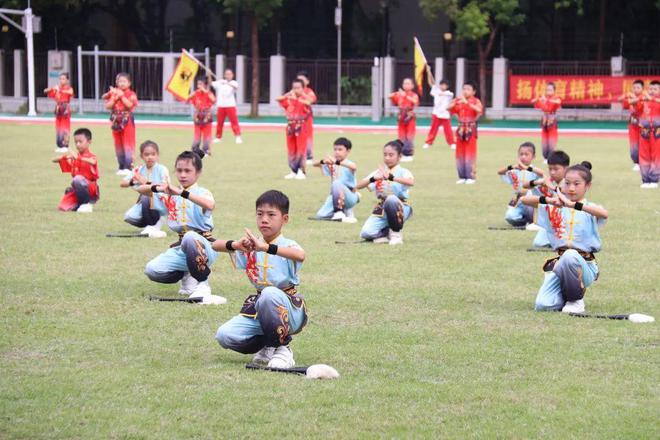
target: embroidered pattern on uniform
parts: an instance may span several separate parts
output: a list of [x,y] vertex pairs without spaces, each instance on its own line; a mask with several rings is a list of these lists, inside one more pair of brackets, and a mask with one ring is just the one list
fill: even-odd
[[252,251],[247,254],[245,273],[252,283],[257,284],[258,282],[258,268],[256,262],[256,252]]
[[289,335],[289,324],[288,309],[282,305],[278,305],[276,308],[277,315],[281,323],[282,324],[277,326],[276,330],[279,340],[280,344],[284,344],[287,342]]
[[168,213],[168,220],[172,221],[176,221],[177,219],[177,212],[176,201],[172,198],[171,194],[166,197],[164,196],[160,196],[160,199],[167,209]]
[[552,207],[548,212],[548,216],[555,235],[559,239],[561,239],[565,231],[563,224],[563,219],[562,212],[561,208],[557,207]]
[[194,240],[195,246],[198,254],[195,258],[196,265],[199,272],[204,272],[207,268],[208,258],[206,254],[205,249],[201,242],[198,240]]

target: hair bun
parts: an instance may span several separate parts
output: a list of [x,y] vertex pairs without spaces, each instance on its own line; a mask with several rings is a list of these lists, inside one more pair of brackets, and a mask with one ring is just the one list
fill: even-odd
[[588,161],[583,161],[579,164],[590,170],[592,169],[592,164]]

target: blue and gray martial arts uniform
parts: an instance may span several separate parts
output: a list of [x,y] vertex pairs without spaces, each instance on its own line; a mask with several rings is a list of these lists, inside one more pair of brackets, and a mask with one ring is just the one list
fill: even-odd
[[[537,223],[547,231],[547,235],[553,249],[557,251],[559,256],[549,260],[544,264],[545,277],[536,299],[535,309],[540,311],[549,310],[561,310],[567,301],[573,302],[583,298],[585,291],[598,277],[599,271],[594,254],[601,249],[601,241],[598,228],[605,224],[605,219],[599,219],[589,213],[566,207],[562,208],[540,204]],[[586,206],[595,204],[583,200],[582,203]]]
[[517,227],[526,225],[533,222],[533,217],[534,209],[520,202],[520,198],[525,192],[530,193],[522,186],[530,181],[535,180],[539,177],[536,173],[527,170],[511,169],[501,176],[502,180],[513,187],[513,196],[505,214],[505,220],[510,224]]
[[[297,274],[303,264],[282,257],[264,252],[253,252],[247,253],[236,251],[230,255],[236,267],[245,271],[248,278],[256,290],[256,294],[247,297],[239,314],[223,324],[217,331],[216,338],[222,347],[242,353],[255,353],[265,347],[276,347],[289,344],[291,336],[301,331],[307,320],[304,298],[298,293],[299,278]],[[269,244],[275,244],[280,248],[301,248],[296,242],[280,235]]]
[[[358,194],[355,190],[357,184],[354,172],[350,169],[344,166],[334,164],[330,165],[325,164],[321,166],[323,174],[331,177],[331,187],[330,194],[323,205],[318,211],[316,215],[320,218],[329,218],[333,216],[335,212],[342,211],[345,213],[356,205],[359,200]],[[345,159],[344,163],[353,163]]]
[[[171,196],[161,193],[157,193],[168,210],[168,226],[179,235],[180,241],[148,263],[145,269],[145,274],[153,281],[164,283],[175,283],[182,279],[186,272],[200,282],[207,280],[210,273],[210,267],[217,258],[217,253],[211,248],[213,224],[212,212],[180,196]],[[214,200],[211,192],[195,184],[187,189],[191,195],[196,195],[210,200]]]
[[[366,221],[362,228],[361,237],[367,240],[373,240],[382,237],[388,236],[389,231],[399,232],[403,227],[404,223],[412,214],[412,209],[408,202],[409,198],[409,186],[400,183],[387,180],[380,180],[369,184],[368,189],[376,192],[378,203],[372,212],[372,214]],[[389,172],[395,177],[413,178],[412,172],[398,165]],[[376,170],[367,177],[371,179],[377,172]]]
[[[167,210],[157,193],[150,196],[141,194],[138,199],[137,203],[130,208],[124,215],[124,221],[136,227],[143,227],[155,225],[162,216],[167,215]],[[144,164],[138,168],[137,172],[151,184],[159,184],[165,182],[169,177],[169,171],[164,165],[156,164],[149,170]],[[133,173],[124,179],[128,182],[133,178]],[[134,187],[140,186],[137,182]]]

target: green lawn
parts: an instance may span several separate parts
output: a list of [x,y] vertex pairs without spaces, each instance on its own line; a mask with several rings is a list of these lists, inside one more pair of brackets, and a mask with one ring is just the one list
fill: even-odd
[[[637,325],[627,322],[572,318],[558,313],[534,313],[533,301],[542,277],[541,266],[548,254],[527,252],[534,234],[526,231],[488,231],[488,224],[501,224],[510,193],[494,172],[514,159],[516,147],[524,138],[480,137],[479,182],[474,186],[456,186],[451,150],[443,146],[419,151],[416,161],[408,166],[418,180],[411,192],[414,216],[404,229],[404,245],[335,245],[333,241],[356,239],[374,199],[365,191],[356,211],[360,223],[353,225],[307,221],[325,198],[329,182],[315,169],[306,182],[282,180],[286,170],[283,132],[244,133],[245,144],[220,143],[213,158],[207,159],[201,183],[215,194],[216,237],[237,238],[245,226],[254,227],[254,198],[272,187],[288,193],[292,203],[291,222],[284,232],[308,251],[300,284],[310,309],[310,323],[292,344],[298,364],[329,363],[343,375],[337,381],[312,381],[295,376],[249,371],[243,367],[250,357],[220,349],[213,337],[218,325],[237,313],[250,288],[244,274],[233,270],[227,256],[219,257],[210,279],[214,292],[229,298],[225,306],[154,303],[144,299],[150,294],[172,294],[178,287],[151,283],[142,273],[145,263],[164,250],[173,239],[108,239],[104,233],[132,229],[122,221],[123,212],[135,201],[135,194],[118,186],[109,127],[94,127],[94,149],[101,161],[101,199],[92,215],[57,212],[56,205],[69,179],[51,162],[54,133],[50,126],[0,125],[2,163],[8,179],[0,201],[2,286],[0,300],[0,439],[330,438],[658,438],[660,434],[658,323]],[[560,145],[577,161],[588,159],[594,164],[595,182],[590,198],[610,209],[610,221],[602,233],[601,276],[586,295],[588,311],[609,313],[640,312],[660,317],[660,191],[639,190],[639,177],[631,171],[625,139],[561,138]],[[172,169],[174,156],[189,145],[191,134],[187,129],[138,129],[138,140],[153,139],[160,143],[162,162]],[[377,166],[386,135],[353,134],[354,158],[362,177]],[[335,134],[316,133],[317,153],[328,152]]]

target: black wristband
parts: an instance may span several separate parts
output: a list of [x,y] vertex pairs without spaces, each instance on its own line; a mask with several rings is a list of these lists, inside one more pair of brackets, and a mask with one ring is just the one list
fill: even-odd
[[533,188],[536,184],[534,180],[531,180],[529,183],[530,188]]
[[534,171],[534,168],[532,166],[528,166],[527,169],[527,171],[532,172]]
[[278,247],[277,245],[273,244],[269,244],[269,246],[267,252],[269,254],[273,255],[277,255]]
[[323,166],[324,165],[324,161],[322,160],[321,159],[318,163],[319,166]]
[[158,186],[157,184],[153,184],[152,186],[151,184],[151,190],[153,193],[157,193],[159,192],[157,188]]
[[388,180],[390,181],[394,181],[395,176],[391,174],[388,176]]
[[539,204],[547,204],[546,197],[544,196],[540,196],[539,199]]
[[151,185],[153,183],[151,181],[147,181],[146,183],[147,185]]
[[189,191],[185,190],[183,190],[181,194],[181,197],[185,198],[183,199],[188,199],[190,195]]
[[582,211],[584,206],[584,204],[580,202],[575,202],[574,209],[578,211]]
[[371,176],[369,180],[370,183],[374,183],[376,180],[374,176]]
[[134,186],[135,184],[135,182],[132,177],[129,181],[129,186]]
[[512,165],[508,165],[506,169],[509,171],[513,170],[513,166]]
[[234,251],[235,249],[234,250],[233,244],[234,240],[227,240],[225,244],[226,250],[230,251]]
[[335,163],[336,165],[340,166],[341,164],[341,160],[336,160]]

